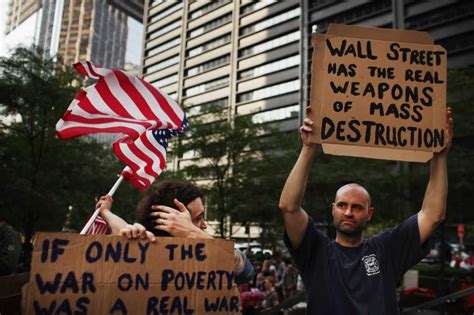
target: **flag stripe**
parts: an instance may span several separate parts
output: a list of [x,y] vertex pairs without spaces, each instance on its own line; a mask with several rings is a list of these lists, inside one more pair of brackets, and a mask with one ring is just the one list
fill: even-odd
[[158,101],[158,102],[163,108],[163,109],[167,115],[175,125],[175,127],[180,127],[183,120],[179,118],[173,110],[165,97],[154,88],[148,83],[144,82],[145,85],[152,94]]
[[97,79],[97,82],[78,92],[63,116],[56,125],[57,135],[64,139],[97,132],[121,133],[126,135],[115,142],[113,146],[115,155],[127,165],[127,169],[123,171],[123,176],[140,189],[145,189],[160,175],[166,164],[166,149],[169,137],[175,136],[189,127],[188,126],[184,111],[176,102],[167,95],[140,78],[125,73],[119,70],[110,70],[93,64],[87,60],[74,65],[79,72],[92,79]]
[[146,119],[145,117],[155,120],[159,120],[157,116],[150,110],[149,106],[143,97],[129,79],[129,77],[122,72],[115,70],[114,73],[118,80],[119,85],[125,93],[136,106],[138,111],[143,115],[142,119]]
[[118,116],[130,118],[134,118],[134,116],[123,106],[128,103],[121,103],[115,96],[109,86],[105,80],[102,80],[96,83],[95,87],[98,93],[102,99],[106,103],[108,107],[113,108],[114,112],[116,112]]

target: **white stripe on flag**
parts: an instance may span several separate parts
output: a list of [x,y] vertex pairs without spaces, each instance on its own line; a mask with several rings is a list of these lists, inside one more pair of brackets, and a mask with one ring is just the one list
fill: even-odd
[[162,120],[169,121],[167,120],[171,121],[170,117],[163,110],[158,101],[152,94],[143,84],[138,78],[130,76],[127,75],[131,81],[145,100],[147,102],[148,106],[153,113]]
[[[158,175],[161,173],[160,164],[160,158],[157,154],[156,152],[153,152],[148,149],[144,144],[141,137],[135,141],[135,144],[139,150],[143,152],[143,154],[147,156],[154,161],[152,162],[151,167]],[[146,132],[147,135],[152,132]]]
[[122,143],[118,145],[123,154],[130,160],[139,167],[139,168],[136,173],[138,176],[148,180],[150,183],[154,181],[155,177],[147,173],[146,172],[144,168],[145,168],[147,164],[133,153],[128,147],[127,144]]
[[113,128],[119,127],[128,129],[133,130],[140,134],[146,131],[146,128],[138,124],[127,123],[123,122],[96,123],[95,122],[85,123],[81,122],[67,121],[63,125],[59,126],[61,128],[56,130],[59,132],[71,128],[92,128],[100,130],[103,132],[109,132],[106,130]]
[[95,87],[92,89],[88,90],[86,97],[89,98],[90,102],[94,108],[98,110],[99,112],[113,116],[120,116],[113,110],[111,106],[108,106],[108,105],[103,99]]
[[104,77],[105,81],[111,92],[115,97],[123,106],[131,116],[139,120],[143,120],[148,119],[141,112],[132,98],[130,98],[126,92],[122,89],[116,76],[113,72],[111,75]]

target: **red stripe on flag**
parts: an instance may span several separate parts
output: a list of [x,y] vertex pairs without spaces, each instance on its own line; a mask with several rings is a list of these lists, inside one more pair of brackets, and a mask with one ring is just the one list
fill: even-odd
[[137,107],[140,111],[147,119],[156,120],[160,120],[154,113],[150,108],[149,104],[145,100],[142,95],[132,83],[127,75],[122,72],[117,70],[113,70],[113,72],[116,76],[120,85],[125,92],[134,102]]
[[117,99],[112,93],[110,88],[105,80],[99,80],[96,84],[95,86],[97,91],[107,106],[111,109],[119,116],[129,118],[136,118],[129,114],[128,112],[125,108]]
[[[151,183],[147,178],[142,177],[137,174],[137,171],[140,169],[139,166],[129,159],[127,155],[121,150],[119,142],[115,142],[113,146],[115,155],[132,169],[132,174],[128,173],[124,173],[124,177],[126,178],[139,189],[142,190],[146,189]],[[142,182],[138,181],[140,180],[146,183],[145,186]]]
[[[88,61],[86,61],[86,65],[87,65],[90,72],[95,76],[96,76],[100,78],[104,76],[100,74],[99,74],[94,70],[94,66]],[[101,66],[95,65],[95,67],[99,67]]]
[[98,110],[92,103],[90,99],[86,96],[79,100],[78,106],[84,110],[84,111],[89,113],[92,114],[104,114],[108,115],[108,113],[104,113]]
[[146,163],[146,164],[145,168],[141,169],[142,170],[147,174],[153,176],[155,179],[159,174],[154,171],[151,166],[154,162],[154,161],[139,148],[137,146],[135,143],[132,143],[128,145],[129,150],[138,158]]
[[[160,159],[160,163],[159,167],[163,170],[165,168],[166,162],[165,158],[162,154],[162,152],[157,149],[150,141],[147,136],[143,136],[145,137],[142,137],[143,144],[151,151],[155,153],[159,158]],[[159,145],[158,142],[157,145]]]
[[88,134],[97,133],[122,133],[132,136],[136,136],[138,133],[132,129],[128,128],[121,127],[119,126],[111,128],[102,128],[92,127],[79,126],[75,127],[69,127],[60,132],[57,132],[59,138],[64,139],[72,138]]
[[141,80],[145,87],[150,91],[162,108],[163,110],[173,122],[177,127],[181,126],[182,122],[182,121],[177,115],[164,96],[160,93],[151,85],[147,82],[143,80]]
[[76,70],[86,76],[89,77],[89,74],[88,74],[86,69],[85,69],[83,64],[81,63],[77,63],[73,65]]
[[151,122],[147,121],[140,121],[120,118],[120,117],[92,117],[91,118],[73,114],[71,113],[68,117],[68,122],[70,121],[72,122],[96,124],[115,123],[119,124],[124,123],[140,126],[141,126],[146,129],[148,129],[154,125]]

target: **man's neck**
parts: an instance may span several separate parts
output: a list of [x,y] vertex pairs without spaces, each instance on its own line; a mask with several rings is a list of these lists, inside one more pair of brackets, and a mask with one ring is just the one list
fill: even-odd
[[359,246],[362,242],[362,234],[352,236],[341,233],[338,230],[336,233],[336,243],[337,243],[342,246],[347,247],[355,247]]

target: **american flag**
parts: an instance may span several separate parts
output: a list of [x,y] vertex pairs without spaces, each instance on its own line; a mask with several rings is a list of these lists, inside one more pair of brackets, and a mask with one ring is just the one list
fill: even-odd
[[56,125],[57,134],[60,138],[65,139],[83,135],[102,132],[113,133],[121,133],[125,135],[114,143],[113,148],[116,156],[128,166],[121,174],[140,190],[147,189],[165,167],[167,142],[169,138],[185,130],[189,127],[184,111],[176,102],[167,95],[140,78],[115,69],[111,70],[103,68],[88,61],[84,61],[73,65],[78,71],[91,79],[98,79],[96,83],[78,92],[66,112]]
[[[86,234],[89,235],[104,235],[109,234],[109,231],[107,222],[99,215],[94,221],[92,225]],[[92,215],[92,212],[90,216],[89,214],[89,218]],[[90,219],[88,218],[86,221],[86,222]]]

